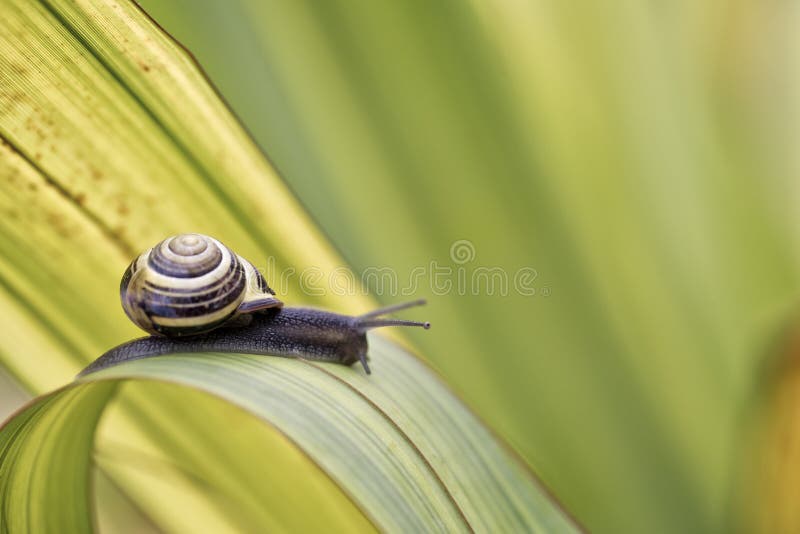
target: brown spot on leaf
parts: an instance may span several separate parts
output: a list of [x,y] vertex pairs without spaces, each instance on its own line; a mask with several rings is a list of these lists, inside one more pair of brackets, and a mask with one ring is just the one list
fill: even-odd
[[7,103],[18,104],[23,102],[26,100],[26,96],[23,92],[10,90],[0,93],[0,99],[9,102]]
[[54,213],[52,212],[47,214],[46,221],[56,233],[62,237],[66,238],[70,237],[70,232],[65,219],[63,215],[59,213]]
[[9,71],[15,74],[20,77],[24,77],[28,74],[28,70],[23,64],[17,63],[12,63],[8,65]]
[[119,240],[123,240],[124,239],[125,229],[126,229],[125,225],[121,224],[116,226],[111,229],[111,233],[114,238]]

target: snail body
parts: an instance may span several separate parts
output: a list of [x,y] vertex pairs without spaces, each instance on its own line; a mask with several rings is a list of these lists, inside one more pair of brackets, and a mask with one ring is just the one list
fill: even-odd
[[[388,326],[412,326],[430,328],[430,323],[387,318],[389,313],[424,304],[421,300],[385,307],[360,316],[349,316],[311,308],[283,307],[256,268],[212,238],[198,234],[184,234],[166,239],[137,258],[124,273],[120,288],[123,309],[133,322],[152,335],[124,343],[106,352],[81,372],[80,376],[130,360],[179,352],[202,352],[245,353],[292,357],[350,365],[360,361],[366,373],[370,374],[367,358],[368,346],[366,332],[373,328]],[[208,251],[213,245],[219,252]]]

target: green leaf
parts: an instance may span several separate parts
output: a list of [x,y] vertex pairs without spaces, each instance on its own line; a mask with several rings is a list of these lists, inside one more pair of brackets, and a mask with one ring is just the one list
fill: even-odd
[[92,407],[106,403],[115,386],[111,382],[91,387],[75,387],[41,399],[7,422],[0,433],[0,511],[0,525],[4,532],[89,532],[91,527],[89,479],[94,432],[100,413]]
[[[765,337],[784,324],[800,298],[800,267],[797,199],[800,49],[796,44],[800,13],[796,3],[689,0],[670,2],[615,2],[412,0],[385,2],[349,0],[140,0],[143,6],[194,53],[357,273],[371,266],[391,266],[402,285],[432,261],[469,281],[478,268],[499,267],[509,276],[509,292],[435,287],[429,275],[418,282],[432,303],[429,315],[437,334],[409,333],[446,378],[504,437],[511,441],[591,532],[728,532],[734,466],[740,465],[742,410],[750,406]],[[537,270],[533,297],[514,291],[513,274],[523,266]],[[452,261],[450,245],[467,238],[476,254],[471,262]]]
[[[378,337],[372,337],[374,375],[368,379],[352,368],[252,356],[172,356],[127,363],[64,387],[81,368],[109,347],[137,335],[118,307],[118,278],[135,253],[171,233],[190,230],[213,234],[276,278],[283,268],[331,270],[343,263],[187,55],[130,2],[107,0],[10,0],[0,4],[0,196],[0,309],[5,331],[0,338],[0,363],[32,392],[55,391],[37,399],[0,430],[0,524],[11,531],[84,531],[92,524],[90,467],[93,463],[128,497],[145,520],[168,532],[223,532],[332,529],[346,531],[414,527],[435,530],[519,528],[573,531],[574,527],[521,463],[414,357]],[[374,305],[368,298],[311,298],[296,275],[275,284],[288,304],[305,300],[358,313]]]
[[[251,355],[172,355],[132,361],[87,376],[72,386],[40,398],[2,428],[0,470],[6,483],[0,492],[4,514],[3,525],[14,531],[57,531],[57,524],[80,533],[89,524],[87,479],[95,425],[118,381],[136,379],[191,387],[230,402],[279,430],[342,488],[377,528],[392,531],[513,531],[576,532],[575,525],[560,511],[521,465],[452,395],[446,392],[428,368],[390,344],[375,337],[373,346],[374,374],[368,377],[345,367]],[[275,495],[270,487],[282,476],[302,487],[305,483],[274,460],[239,455],[236,438],[227,439],[231,428],[212,444],[172,459],[197,480],[212,481],[223,472],[231,476],[244,469],[266,468],[262,478],[250,487],[246,476],[230,484],[213,484],[214,498],[226,504],[226,518],[237,528],[254,529],[268,526],[255,520],[249,505],[290,507],[292,494]],[[336,516],[323,495],[306,494],[305,502],[291,509],[293,521],[279,524],[285,528],[331,527],[335,530],[366,529],[355,515],[334,523],[323,512]],[[202,421],[206,413],[186,415]]]

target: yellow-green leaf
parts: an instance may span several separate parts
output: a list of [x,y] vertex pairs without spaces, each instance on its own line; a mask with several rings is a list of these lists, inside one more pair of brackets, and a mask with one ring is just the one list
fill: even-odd
[[[751,404],[765,337],[783,324],[800,299],[800,237],[798,215],[798,103],[800,11],[796,2],[720,2],[712,0],[577,2],[557,0],[324,0],[140,0],[146,10],[193,51],[308,208],[359,273],[373,265],[392,267],[402,285],[427,268],[418,285],[434,303],[429,314],[438,334],[409,333],[446,378],[504,436],[512,442],[592,532],[728,532],[733,466],[740,465],[742,409]],[[477,271],[494,266],[507,276],[510,290],[458,288],[460,271],[469,285]],[[535,268],[534,296],[514,291],[513,276],[519,268]],[[473,254],[457,262],[449,253],[453,242],[470,240]],[[441,266],[451,291],[430,276],[432,260]]]
[[[73,501],[62,501],[68,482],[86,481],[86,461],[70,466],[69,456],[88,459],[94,422],[105,407],[113,382],[133,379],[188,386],[226,400],[278,429],[338,484],[377,528],[392,531],[570,532],[577,530],[519,463],[439,382],[426,367],[389,343],[374,338],[374,373],[371,377],[337,365],[314,364],[264,356],[214,354],[161,356],[128,362],[87,376],[74,386],[43,397],[16,418],[0,434],[15,450],[3,456],[0,468],[8,472],[11,483],[0,497],[9,513],[5,524],[23,531],[42,531],[43,525],[23,521],[64,521],[75,516],[85,522],[86,491],[70,491]],[[282,527],[336,526],[335,530],[366,528],[355,517],[337,518],[322,494],[306,494],[305,503],[292,502],[292,494],[277,494],[271,489],[280,458],[259,458],[246,453],[259,451],[261,447],[242,447],[236,437],[241,419],[225,412],[231,426],[215,429],[221,436],[206,443],[188,445],[172,459],[190,477],[210,484],[214,500],[225,503],[225,518],[236,528],[247,530],[271,525],[257,521],[257,511],[281,506],[291,511],[292,523],[281,513]],[[206,412],[186,414],[188,419],[209,423]],[[47,487],[51,493],[35,499],[29,496],[38,487]],[[290,479],[301,487],[308,483],[295,472]],[[88,421],[82,427],[69,424],[73,417]],[[32,415],[49,417],[42,422],[25,420]],[[81,445],[70,448],[56,445],[75,441]],[[125,459],[125,448],[112,456]],[[39,466],[32,478],[29,473],[31,466]],[[61,466],[61,471],[49,469],[49,464]],[[194,512],[177,509],[178,515]],[[336,524],[323,511],[340,521]],[[119,442],[109,444],[109,453]],[[206,405],[198,401],[197,410]]]
[[[406,352],[375,336],[372,357],[375,373],[370,379],[349,368],[254,356],[173,356],[126,363],[65,387],[78,370],[109,347],[136,334],[118,307],[118,279],[133,255],[168,234],[188,230],[214,234],[276,278],[284,267],[330,270],[343,263],[209,85],[190,57],[130,2],[107,0],[10,0],[0,4],[0,164],[0,300],[5,332],[0,338],[0,363],[33,393],[57,390],[38,398],[0,430],[0,524],[10,531],[85,531],[92,523],[89,468],[94,462],[137,506],[141,514],[166,532],[400,528],[435,530],[545,529],[571,531],[575,527],[529,473],[449,391],[431,371]],[[310,300],[353,311],[368,309],[367,298],[314,299],[304,293],[297,275],[274,282],[288,303]]]

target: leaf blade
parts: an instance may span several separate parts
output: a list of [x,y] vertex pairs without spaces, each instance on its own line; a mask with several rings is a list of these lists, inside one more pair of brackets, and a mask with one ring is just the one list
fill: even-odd
[[[430,384],[436,379],[421,364],[412,365],[414,378],[429,384],[423,388],[388,388],[398,375],[388,372],[401,370],[403,365],[383,366],[393,358],[403,362],[402,351],[383,341],[373,355],[377,374],[381,368],[384,376],[367,377],[338,366],[259,356],[199,354],[162,356],[132,361],[89,375],[62,391],[64,396],[96,383],[108,389],[119,380],[152,380],[188,386],[226,400],[276,427],[337,482],[381,530],[464,531],[533,530],[546,527],[548,532],[573,532],[577,530],[571,520],[536,486],[521,464],[499,445],[463,407],[447,416],[459,424],[439,427],[412,422],[413,416],[436,404],[452,408],[459,402],[438,384],[435,395],[430,394]],[[465,437],[484,460],[491,459],[481,472],[465,455],[449,454],[455,450],[444,444]],[[0,444],[11,437],[20,422],[15,418],[0,431]],[[8,458],[2,458],[0,469],[16,468]],[[33,408],[45,410],[53,395]],[[490,504],[472,500],[482,492]],[[235,494],[222,496],[223,502],[235,502]],[[513,488],[513,499],[508,491],[487,488]],[[7,499],[15,493],[4,490],[3,499]],[[514,513],[508,514],[502,508],[514,507]],[[478,439],[463,431],[469,427]]]
[[[342,263],[189,58],[130,3],[100,0],[26,2],[14,0],[2,4],[0,43],[0,98],[8,112],[0,115],[0,172],[13,186],[0,191],[0,206],[8,217],[0,217],[0,285],[4,312],[11,334],[0,339],[0,359],[34,390],[43,391],[72,377],[87,361],[110,346],[134,334],[118,308],[116,291],[119,274],[134,254],[170,232],[192,229],[218,235],[248,258],[270,253],[278,266],[314,267],[329,270]],[[293,466],[307,474],[300,488],[313,492],[314,498],[281,509],[261,510],[260,502],[279,502],[252,473],[293,489],[286,466],[271,466],[243,439],[230,451],[219,438],[229,411],[222,411],[208,424],[213,402],[170,388],[149,388],[150,395],[124,396],[136,381],[124,385],[117,418],[100,426],[98,463],[159,525],[171,531],[194,531],[210,526],[219,531],[240,531],[316,518],[360,532],[372,527],[334,484],[276,430],[254,423],[243,425],[284,459],[294,457]],[[296,392],[312,392],[311,383],[333,389],[341,403],[360,407],[360,439],[375,451],[378,444],[392,443],[398,452],[383,456],[377,470],[389,483],[385,492],[369,497],[375,481],[358,477],[358,466],[341,455],[325,464],[341,484],[355,487],[363,509],[377,507],[381,524],[464,529],[462,514],[474,521],[481,513],[475,491],[447,491],[475,481],[446,472],[436,457],[449,451],[428,440],[420,454],[415,448],[425,433],[407,424],[392,426],[375,406],[394,410],[408,402],[380,388],[357,395],[354,371],[342,368],[320,375],[297,362],[279,361]],[[115,462],[113,442],[103,438],[106,431],[141,457],[154,458],[165,480],[155,480]],[[72,385],[36,402],[67,402],[73,391],[91,391],[95,386]],[[571,528],[569,523],[545,496],[540,510]],[[328,450],[308,434],[304,445],[321,458],[330,458]],[[106,404],[86,393],[87,412],[99,416]],[[16,485],[4,497],[23,507],[22,485]],[[89,446],[89,428],[75,426],[77,442]],[[76,463],[63,480],[81,480],[83,464]],[[297,300],[307,299],[295,277],[288,285]],[[356,311],[365,307],[367,300],[358,296],[345,305]],[[433,396],[449,394],[439,381],[431,378]],[[179,503],[186,513],[174,519],[173,503]],[[217,457],[225,457],[232,469],[215,466]],[[36,472],[37,483],[46,486],[45,472]],[[514,470],[534,490],[529,474]],[[348,509],[338,515],[328,500]],[[307,401],[321,413],[327,404]],[[325,412],[343,425],[343,414]],[[42,453],[56,459],[52,446]],[[74,521],[76,530],[87,524],[81,519]],[[11,464],[5,459],[3,469],[19,469]],[[78,518],[89,517],[84,511],[74,510]],[[87,487],[75,486],[76,498]],[[77,499],[63,505],[78,506]]]
[[[4,425],[0,440],[0,508],[3,512],[0,521],[4,531],[13,532],[69,532],[87,532],[91,530],[93,521],[89,504],[89,474],[91,446],[99,413],[87,413],[83,408],[88,404],[110,398],[115,384],[108,383],[92,388],[76,388],[64,390],[23,411]],[[28,505],[30,501],[43,506],[34,514]],[[60,486],[51,482],[63,477],[67,482]],[[60,405],[53,401],[60,397]]]

